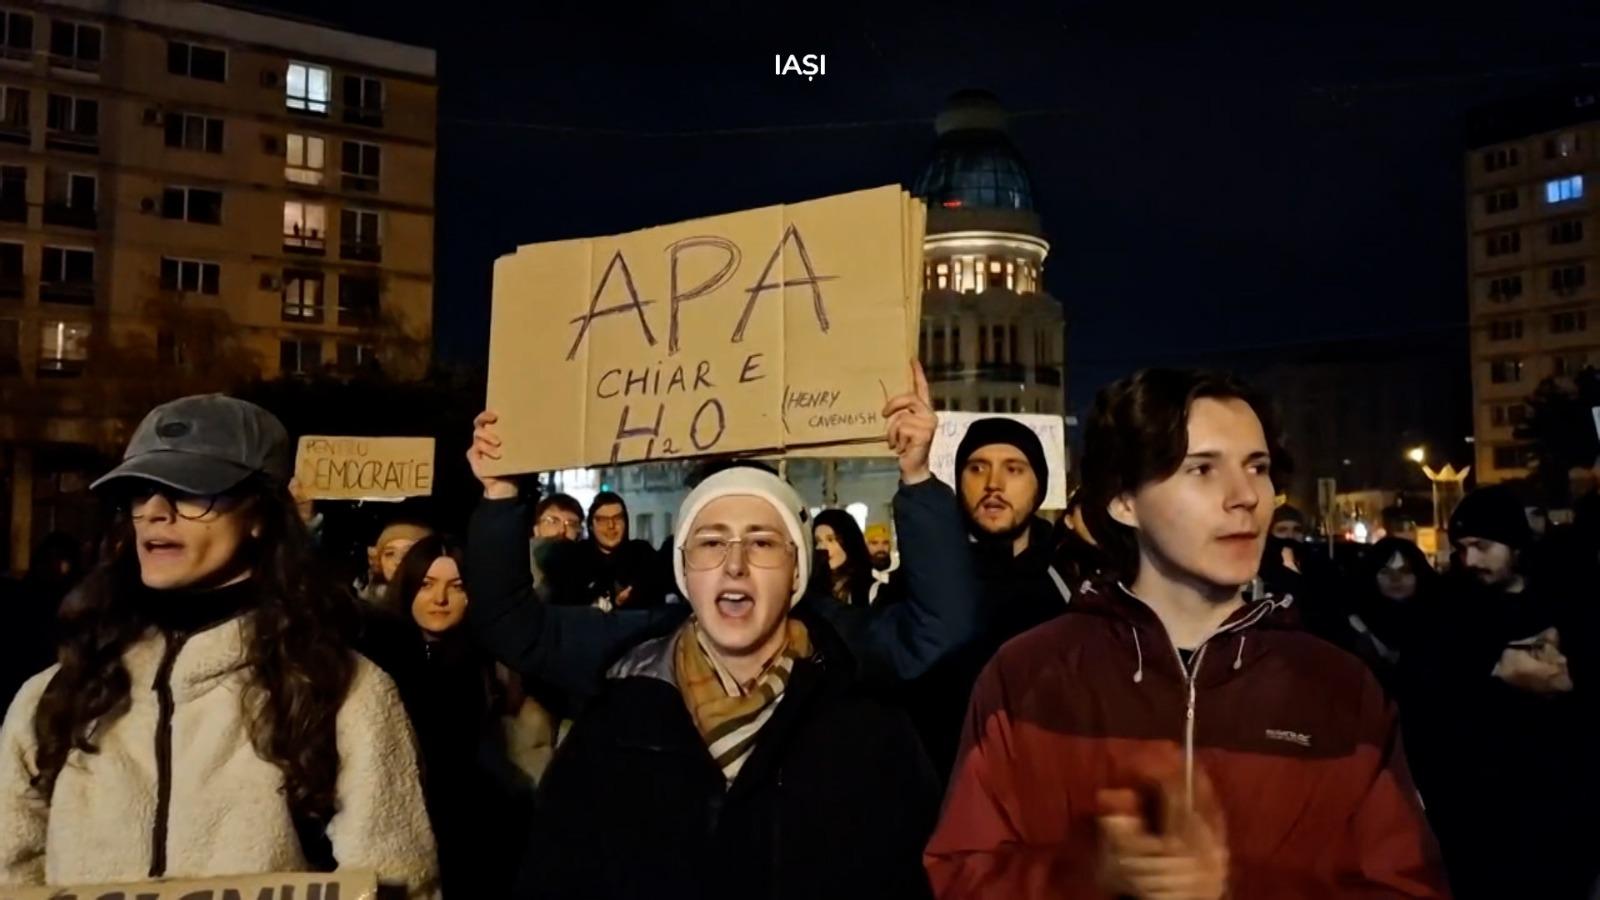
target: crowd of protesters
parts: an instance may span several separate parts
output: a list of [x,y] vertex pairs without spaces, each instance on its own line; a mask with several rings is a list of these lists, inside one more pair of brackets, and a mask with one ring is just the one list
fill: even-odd
[[0,667],[0,886],[93,884],[303,870],[366,869],[415,898],[1006,897],[1266,898],[1327,896],[1591,898],[1600,887],[1600,861],[1584,821],[1600,796],[1594,679],[1600,623],[1600,500],[1581,501],[1574,524],[1537,531],[1512,491],[1490,486],[1467,495],[1449,519],[1450,564],[1439,567],[1411,541],[1392,535],[1335,562],[1297,509],[1274,502],[1286,455],[1268,404],[1247,385],[1221,373],[1148,369],[1101,390],[1086,424],[1081,480],[1059,522],[1041,513],[1051,473],[1035,433],[1004,416],[975,421],[957,447],[953,489],[929,471],[936,416],[919,368],[912,389],[882,409],[900,476],[891,523],[864,525],[842,509],[813,513],[784,479],[760,462],[715,459],[698,466],[664,545],[631,539],[626,499],[603,491],[588,505],[487,473],[505,449],[492,410],[476,417],[468,462],[484,493],[464,534],[450,535],[422,517],[397,515],[376,527],[357,572],[331,564],[319,541],[322,519],[295,491],[289,434],[265,409],[221,395],[184,398],[154,409],[134,433],[121,463],[94,484],[116,523],[92,553],[64,534],[40,542],[25,578],[0,586],[11,627]]

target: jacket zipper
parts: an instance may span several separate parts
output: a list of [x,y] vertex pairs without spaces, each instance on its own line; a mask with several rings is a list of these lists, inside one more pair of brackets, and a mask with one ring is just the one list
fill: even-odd
[[1192,812],[1194,808],[1194,772],[1195,752],[1194,748],[1196,709],[1196,688],[1195,679],[1210,637],[1195,650],[1192,667],[1184,663],[1181,652],[1173,645],[1175,655],[1185,676],[1187,699],[1185,722],[1184,754],[1185,798],[1186,811]]
[[[1185,674],[1187,700],[1185,722],[1184,760],[1186,809],[1192,812],[1194,808],[1194,776],[1195,754],[1194,742],[1196,714],[1196,677],[1210,640],[1220,635],[1231,633],[1260,619],[1261,613],[1253,613],[1214,632],[1205,639],[1195,650],[1192,667],[1185,665],[1181,654],[1171,636],[1167,635],[1181,669]],[[1270,603],[1263,606],[1270,609]]]
[[148,877],[157,878],[165,875],[168,863],[167,847],[170,813],[172,782],[172,719],[174,712],[174,702],[170,680],[176,658],[188,635],[175,635],[167,637],[167,644],[153,684],[158,704],[158,718],[155,735],[155,751],[157,774],[157,804],[152,833],[152,859]]

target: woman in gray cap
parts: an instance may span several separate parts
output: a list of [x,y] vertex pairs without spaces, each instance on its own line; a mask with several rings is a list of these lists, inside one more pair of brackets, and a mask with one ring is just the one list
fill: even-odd
[[92,486],[119,511],[111,555],[66,603],[59,663],[25,683],[0,728],[0,885],[76,885],[331,868],[374,870],[415,897],[436,895],[436,850],[419,784],[413,737],[393,684],[381,671],[350,649],[344,638],[354,602],[317,576],[308,535],[287,490],[293,451],[281,422],[253,404],[217,394],[181,398],[152,410],[135,432],[121,464]]

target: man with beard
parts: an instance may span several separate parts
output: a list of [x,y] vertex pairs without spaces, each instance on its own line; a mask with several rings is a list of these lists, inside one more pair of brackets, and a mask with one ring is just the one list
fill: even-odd
[[1592,850],[1590,811],[1599,795],[1594,772],[1593,699],[1588,641],[1592,579],[1561,578],[1534,563],[1539,548],[1521,502],[1509,489],[1495,485],[1467,495],[1450,519],[1449,534],[1457,552],[1458,568],[1441,598],[1424,612],[1417,660],[1402,657],[1402,665],[1418,686],[1416,698],[1406,709],[1407,738],[1427,807],[1458,897],[1584,897],[1600,870]]
[[1446,894],[1398,742],[1396,717],[1376,681],[1358,660],[1291,626],[1275,599],[1251,600],[1245,591],[1259,569],[1274,494],[1271,470],[1278,448],[1267,405],[1230,376],[1183,370],[1145,370],[1100,392],[1085,433],[1083,503],[1090,530],[1108,555],[1113,579],[1099,580],[1074,598],[1070,611],[1008,643],[985,669],[972,694],[960,759],[924,861],[939,900],[970,897],[1237,900],[1322,897],[1442,897]]
[[893,568],[892,539],[888,525],[881,523],[874,523],[866,527],[864,537],[867,545],[872,566],[875,572],[886,574]]
[[1033,431],[1014,419],[995,417],[974,421],[957,448],[955,468],[958,491],[983,592],[979,636],[912,685],[906,701],[929,754],[942,775],[953,767],[967,700],[980,671],[1003,643],[1065,611],[1071,595],[1065,582],[1051,565],[1054,548],[1052,524],[1035,515],[1047,493],[1049,471],[1041,442]]

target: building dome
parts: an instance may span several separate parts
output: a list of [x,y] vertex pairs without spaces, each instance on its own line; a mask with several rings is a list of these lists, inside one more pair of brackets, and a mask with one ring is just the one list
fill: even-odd
[[996,97],[984,91],[963,91],[952,96],[936,120],[937,140],[930,159],[916,182],[914,193],[923,198],[931,208],[1034,211],[1032,185],[1025,164],[1005,133],[1006,113]]

